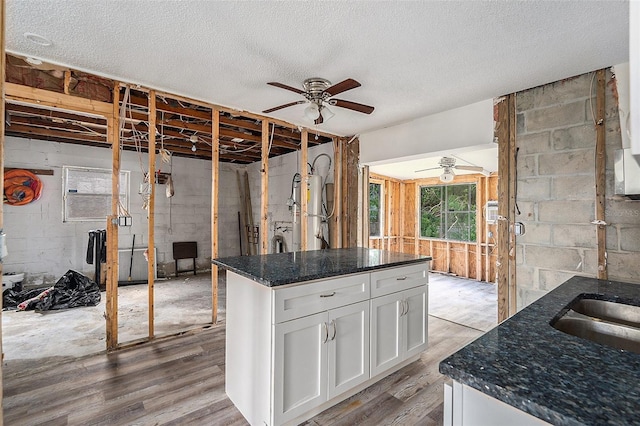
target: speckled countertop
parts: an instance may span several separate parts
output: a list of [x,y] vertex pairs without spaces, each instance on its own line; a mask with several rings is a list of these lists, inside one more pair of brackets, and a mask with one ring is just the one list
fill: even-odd
[[350,248],[346,249],[331,249],[249,256],[238,256],[213,259],[212,263],[226,269],[270,287],[367,271],[428,261],[431,257],[406,254],[382,250],[362,248]]
[[612,348],[558,331],[549,324],[555,316],[566,312],[567,306],[576,296],[585,293],[604,300],[618,301],[640,306],[640,285],[578,277],[574,277],[440,363],[440,372],[462,383],[555,425],[625,425],[640,424],[640,355]]

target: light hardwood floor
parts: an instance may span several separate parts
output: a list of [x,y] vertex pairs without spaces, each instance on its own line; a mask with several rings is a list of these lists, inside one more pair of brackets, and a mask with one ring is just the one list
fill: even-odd
[[[247,423],[224,393],[224,352],[225,326],[221,324],[210,329],[156,341],[146,345],[108,354],[91,355],[73,360],[46,359],[35,362],[4,362],[4,424],[9,425],[216,425],[243,425]],[[483,333],[479,330],[429,316],[429,346],[420,359],[337,405],[309,420],[305,425],[434,425],[442,423],[444,377],[438,373],[438,364],[444,358]]]

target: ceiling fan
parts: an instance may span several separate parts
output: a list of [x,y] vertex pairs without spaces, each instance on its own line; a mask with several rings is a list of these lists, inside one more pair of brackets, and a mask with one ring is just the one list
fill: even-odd
[[479,166],[469,165],[456,165],[456,158],[452,157],[442,157],[438,163],[438,167],[433,167],[425,169],[416,170],[415,173],[442,168],[444,172],[440,176],[440,180],[447,183],[453,181],[455,175],[453,171],[454,169],[459,170],[471,171],[481,173],[486,176],[490,176],[490,172]]
[[366,114],[370,114],[374,111],[374,107],[350,101],[338,99],[329,99],[340,93],[362,86],[355,79],[347,79],[339,83],[332,85],[330,81],[318,77],[314,77],[305,80],[303,84],[304,91],[278,82],[268,82],[267,84],[294,92],[303,96],[306,100],[301,100],[277,106],[263,111],[263,113],[269,113],[292,106],[301,104],[310,103],[305,109],[305,116],[314,121],[315,125],[323,123],[325,119],[329,119],[335,115],[327,106],[335,106],[356,111]]

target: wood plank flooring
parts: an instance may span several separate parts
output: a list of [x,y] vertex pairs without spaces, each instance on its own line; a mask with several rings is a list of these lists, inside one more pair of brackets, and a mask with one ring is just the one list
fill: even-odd
[[[224,390],[225,327],[223,323],[209,329],[160,340],[110,354],[99,353],[74,359],[55,357],[3,361],[4,385],[4,425],[247,425],[246,421],[227,397]],[[304,426],[334,425],[438,425],[442,423],[443,401],[443,385],[448,379],[438,373],[438,362],[483,333],[479,330],[448,320],[429,316],[429,345],[420,359],[304,423]],[[456,312],[468,318],[476,309],[471,299],[466,309],[456,307]]]

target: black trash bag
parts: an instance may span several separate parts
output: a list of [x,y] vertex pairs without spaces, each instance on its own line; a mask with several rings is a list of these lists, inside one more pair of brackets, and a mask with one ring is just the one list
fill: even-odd
[[19,291],[15,289],[8,289],[3,292],[3,310],[16,310],[19,304],[25,301],[36,297],[44,291],[48,288],[40,288],[23,290]]
[[24,302],[28,302],[21,309],[41,311],[67,309],[82,306],[95,306],[100,302],[101,298],[99,286],[92,280],[82,274],[72,270],[69,270],[59,279],[53,287],[30,290],[14,294],[9,293],[11,290],[6,291],[4,295],[5,306],[7,307],[11,304],[17,307]]

